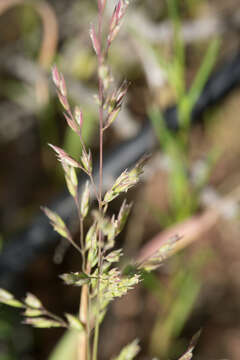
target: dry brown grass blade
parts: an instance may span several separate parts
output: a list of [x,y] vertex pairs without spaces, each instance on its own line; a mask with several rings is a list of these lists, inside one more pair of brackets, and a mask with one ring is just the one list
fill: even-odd
[[172,255],[182,249],[188,246],[189,244],[203,236],[205,232],[206,232],[217,222],[219,215],[216,211],[212,210],[206,210],[202,215],[194,216],[189,219],[166,230],[158,234],[153,238],[141,249],[139,254],[137,258],[137,262],[141,262],[150,257],[161,247],[167,243],[170,239],[177,235],[181,237],[175,244],[173,248],[169,252],[168,257]]
[[186,247],[196,240],[203,237],[206,232],[211,229],[224,214],[224,210],[225,206],[231,202],[237,203],[240,198],[240,185],[232,191],[227,195],[223,197],[218,203],[214,204],[202,213],[204,214],[194,216],[179,224],[175,225],[168,229],[158,234],[153,238],[144,246],[142,248],[137,256],[137,262],[143,262],[154,254],[160,248],[164,245],[168,243],[170,239],[177,235],[180,237],[168,254],[168,258],[169,257],[180,250]]
[[[55,12],[51,5],[45,1],[19,0],[1,0],[0,5],[0,16],[5,12],[11,8],[21,5],[28,5],[32,7],[36,12],[41,19],[42,23],[43,29],[42,43],[39,51],[38,62],[43,70],[48,70],[53,60],[56,53],[58,41],[58,24]],[[40,103],[48,102],[48,80],[44,76],[36,83],[36,92],[37,98]]]

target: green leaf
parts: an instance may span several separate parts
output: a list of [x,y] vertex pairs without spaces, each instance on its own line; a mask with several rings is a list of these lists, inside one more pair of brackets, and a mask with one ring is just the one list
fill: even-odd
[[181,30],[181,19],[179,15],[178,0],[167,0],[168,12],[172,22],[173,26],[173,38],[174,54],[174,58],[172,63],[168,68],[168,77],[169,81],[176,92],[178,100],[179,101],[182,99],[185,93],[185,48]]
[[189,111],[192,111],[192,109],[199,97],[207,81],[215,63],[219,52],[220,43],[219,39],[216,39],[211,42],[209,46],[206,54],[199,70],[188,93],[188,101]]
[[161,146],[163,147],[164,151],[168,154],[179,151],[177,141],[176,143],[176,139],[172,134],[172,133],[167,127],[161,111],[156,107],[152,107],[149,111],[148,113],[157,137]]
[[49,360],[76,360],[76,350],[78,342],[79,335],[78,332],[71,330],[67,330],[57,344],[53,351],[50,355],[48,359]]

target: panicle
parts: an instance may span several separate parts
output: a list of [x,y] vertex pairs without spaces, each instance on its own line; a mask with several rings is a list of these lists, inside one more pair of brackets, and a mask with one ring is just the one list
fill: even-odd
[[135,167],[131,170],[130,171],[126,170],[117,178],[111,189],[107,191],[104,198],[104,202],[107,203],[111,202],[112,200],[121,194],[121,193],[126,192],[140,181],[140,176],[143,172],[143,168],[149,156],[143,156],[138,162]]
[[110,98],[110,99],[107,100],[107,107],[108,115],[105,127],[105,129],[107,128],[114,122],[118,115],[121,109],[123,101],[124,98],[127,93],[129,85],[129,83],[125,80],[124,80],[120,87],[116,90],[113,93]]
[[57,92],[58,98],[60,102],[64,109],[68,112],[70,112],[70,107],[67,97],[62,94],[58,89]]
[[109,33],[108,38],[108,47],[109,47],[114,39],[117,35],[120,29],[124,15],[125,15],[129,2],[128,0],[119,0],[116,6],[115,7],[110,23]]
[[58,90],[63,97],[65,97],[67,96],[67,92],[65,80],[63,74],[60,72],[58,70],[56,65],[55,64],[52,68],[52,78],[55,85]]
[[92,157],[90,149],[88,153],[84,151],[83,152],[81,158],[81,162],[83,166],[83,167],[89,175],[90,174],[92,173]]
[[50,144],[48,145],[56,152],[58,160],[62,163],[65,163],[70,166],[77,168],[81,168],[81,165],[74,159],[64,151],[64,150],[57,146]]
[[63,114],[69,127],[75,132],[78,133],[79,129],[78,125],[76,123],[68,114],[64,112]]

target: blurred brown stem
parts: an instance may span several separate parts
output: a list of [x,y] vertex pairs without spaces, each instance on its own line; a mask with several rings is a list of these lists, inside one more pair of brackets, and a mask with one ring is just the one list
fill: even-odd
[[[56,53],[58,41],[58,24],[55,12],[51,5],[45,1],[19,0],[0,0],[0,16],[6,11],[13,7],[21,5],[28,5],[32,7],[36,12],[41,19],[42,23],[43,30],[42,43],[39,51],[38,62],[43,70],[48,70],[51,64]],[[48,102],[48,80],[45,76],[41,76],[36,83],[36,95],[38,103],[42,105]]]
[[58,25],[55,13],[51,5],[44,1],[39,1],[37,2],[29,0],[1,0],[0,5],[0,16],[6,11],[12,7],[20,5],[28,5],[33,7],[41,19],[43,26],[43,38],[38,60],[40,65],[44,68],[47,69],[51,64],[55,55],[57,46],[58,38]]

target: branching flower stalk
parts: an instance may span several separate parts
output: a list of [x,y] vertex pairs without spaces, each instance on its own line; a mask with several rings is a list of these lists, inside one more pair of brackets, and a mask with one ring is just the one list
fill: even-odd
[[[79,230],[80,236],[79,243],[76,243],[69,229],[59,215],[46,207],[42,208],[54,229],[58,234],[66,239],[80,255],[82,267],[80,272],[62,274],[60,277],[66,285],[71,285],[81,287],[79,314],[75,316],[67,313],[62,317],[54,314],[46,309],[35,295],[28,294],[23,301],[18,301],[10,292],[0,288],[0,302],[24,310],[25,323],[38,328],[61,327],[78,331],[79,337],[77,352],[77,360],[98,360],[99,329],[110,302],[116,298],[124,295],[140,281],[142,272],[154,269],[160,265],[167,257],[175,242],[171,241],[168,245],[140,263],[135,262],[123,269],[116,266],[123,254],[121,249],[115,249],[115,240],[124,227],[132,206],[124,200],[118,213],[110,218],[108,214],[108,207],[109,203],[127,191],[139,182],[147,156],[140,160],[131,170],[126,169],[115,181],[109,190],[104,195],[102,190],[103,174],[103,139],[104,133],[116,119],[121,109],[123,101],[128,89],[128,84],[125,80],[119,87],[115,87],[107,64],[108,54],[112,43],[119,31],[128,6],[128,0],[118,0],[114,9],[106,36],[103,27],[104,10],[107,0],[98,0],[98,17],[97,32],[92,24],[90,28],[90,36],[98,61],[98,90],[97,101],[99,109],[99,177],[98,185],[94,183],[91,151],[86,148],[82,135],[83,114],[77,105],[73,112],[68,100],[67,87],[62,73],[53,65],[52,76],[59,100],[64,110],[64,116],[68,126],[78,135],[82,150],[79,160],[73,158],[60,147],[50,144],[62,166],[68,190],[76,205],[79,221]],[[115,360],[132,360],[137,354],[139,350],[138,342],[135,340],[123,349]],[[84,232],[84,221],[89,214],[90,190],[94,191],[98,204],[98,210],[92,211],[93,222],[86,234]],[[77,169],[85,173],[89,178],[81,194],[78,185]],[[186,359],[191,359],[192,347],[188,351]]]
[[[98,0],[98,8],[99,12],[98,23],[98,33],[96,36],[95,31],[93,25],[90,31],[93,46],[95,50],[98,60],[98,83],[99,91],[98,89],[99,112],[99,196],[98,200],[99,210],[100,214],[102,211],[102,182],[103,176],[102,172],[103,166],[103,121],[104,111],[103,107],[104,103],[104,97],[103,80],[101,70],[103,67],[104,57],[103,59],[102,38],[102,28],[103,16],[105,4],[102,0]],[[93,359],[97,359],[98,342],[99,334],[99,326],[100,298],[100,285],[101,263],[101,252],[102,234],[101,229],[98,229],[98,269],[97,292],[97,309],[95,327],[93,347]]]
[[[106,4],[106,0],[98,0],[98,30],[97,35],[93,26],[90,28],[90,35],[94,49],[96,53],[98,61],[98,83],[99,121],[99,195],[98,197],[99,213],[103,215],[102,212],[103,207],[102,196],[103,166],[103,136],[105,128],[104,127],[104,101],[105,93],[108,89],[110,80],[109,75],[109,71],[106,63],[110,46],[113,40],[120,28],[120,22],[124,14],[128,4],[128,2],[124,0],[118,1],[113,13],[110,25],[106,48],[104,50],[103,41],[103,31],[102,27],[103,21],[104,11]],[[100,277],[102,273],[102,251],[101,247],[102,241],[102,231],[99,227],[98,232],[98,271],[97,294],[97,309],[93,348],[93,360],[97,360],[100,319],[100,299],[101,295],[100,282]],[[115,97],[112,101],[116,101]]]

